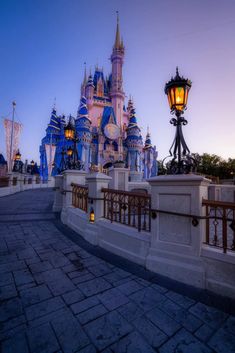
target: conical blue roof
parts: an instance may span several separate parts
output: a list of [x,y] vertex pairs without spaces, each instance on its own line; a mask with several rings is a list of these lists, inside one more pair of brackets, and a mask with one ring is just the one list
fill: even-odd
[[94,87],[93,79],[91,73],[88,78],[88,80],[86,86],[93,86]]
[[66,125],[66,121],[64,113],[61,117],[60,115],[60,124],[64,126]]
[[135,110],[133,107],[130,114],[130,118],[129,123],[127,129],[130,129],[134,127],[138,127],[137,122],[137,120],[135,114]]
[[147,132],[145,143],[145,144],[144,148],[148,148],[152,147],[151,138],[150,139],[150,134],[151,133]]
[[76,129],[82,131],[80,130],[86,131],[84,130],[90,131],[91,120],[89,119],[87,105],[86,101],[87,101],[85,97],[84,96],[81,98],[80,105],[78,111],[76,122]]
[[56,113],[56,109],[54,107],[51,114],[50,123],[48,124],[48,128],[51,129],[49,130],[54,129],[59,131],[60,129],[60,119],[61,118],[57,117]]
[[6,165],[7,163],[3,155],[0,153],[0,165]]

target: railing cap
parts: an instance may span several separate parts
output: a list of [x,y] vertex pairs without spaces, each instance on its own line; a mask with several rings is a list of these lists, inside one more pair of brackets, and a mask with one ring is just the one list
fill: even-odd
[[104,192],[120,194],[128,196],[130,196],[135,197],[133,196],[144,198],[151,198],[151,195],[150,194],[136,193],[129,191],[118,190],[114,189],[106,188],[102,188],[101,191]]
[[112,179],[112,178],[103,173],[98,172],[94,172],[96,173],[93,173],[89,175],[86,176],[86,180],[92,181],[94,180],[109,181]]

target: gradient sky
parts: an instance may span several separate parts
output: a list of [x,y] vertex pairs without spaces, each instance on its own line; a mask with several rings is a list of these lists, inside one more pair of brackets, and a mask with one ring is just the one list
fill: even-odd
[[[80,95],[80,85],[83,77],[84,61],[93,69],[96,64],[104,68],[104,73],[109,74],[111,67],[109,59],[114,41],[116,22],[116,10],[119,10],[121,31],[126,49],[123,72],[124,78],[124,90],[128,99],[130,93],[133,97],[138,121],[145,137],[147,126],[150,127],[152,143],[156,145],[159,152],[159,158],[165,158],[174,137],[174,127],[168,123],[171,118],[166,95],[164,93],[164,85],[175,73],[175,68],[178,64],[180,74],[191,79],[193,83],[185,116],[189,123],[184,129],[185,137],[191,152],[218,154],[224,158],[235,158],[235,120],[233,104],[235,100],[235,0],[89,0],[0,0],[0,47],[1,51],[0,80],[0,117],[5,117],[12,109],[11,100],[16,100],[17,120],[23,123],[23,131],[20,142],[21,157],[39,161],[39,145],[49,121],[55,96],[57,112],[76,116]],[[0,139],[0,152],[5,153],[5,140],[1,118]]]

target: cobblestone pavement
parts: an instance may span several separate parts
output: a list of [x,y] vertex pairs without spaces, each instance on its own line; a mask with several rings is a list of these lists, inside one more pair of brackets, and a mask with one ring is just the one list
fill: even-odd
[[215,308],[203,304],[196,300],[182,295],[120,268],[89,252],[75,242],[58,226],[59,222],[51,211],[53,192],[45,189],[28,191],[0,199],[0,325],[1,353],[56,353],[69,352],[92,353],[98,352],[109,353],[151,353],[155,352],[166,353],[176,352],[183,353],[235,352],[235,317]]

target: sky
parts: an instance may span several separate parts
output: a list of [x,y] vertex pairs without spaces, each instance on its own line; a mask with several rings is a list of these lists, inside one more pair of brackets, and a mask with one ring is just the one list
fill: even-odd
[[110,57],[114,41],[116,25],[116,11],[119,10],[120,30],[125,46],[125,60],[123,70],[123,82],[127,101],[132,94],[136,111],[136,116],[144,137],[149,126],[152,142],[159,152],[159,160],[167,156],[174,137],[175,129],[169,122],[171,118],[167,98],[164,92],[165,83],[175,74],[176,65],[184,77],[191,79],[192,83],[185,117],[189,124],[183,128],[185,138],[191,152],[216,154],[224,158],[235,158],[235,120],[233,104],[235,100],[235,0],[61,0],[0,0],[0,146],[0,150],[5,156],[5,140],[2,117],[11,116],[12,100],[16,101],[16,120],[24,124],[20,142],[20,151],[23,159],[39,161],[39,146],[50,118],[51,111],[56,97],[57,113],[76,116],[80,98],[80,86],[83,78],[84,62],[93,70],[96,64],[103,68],[106,75],[111,71]]

